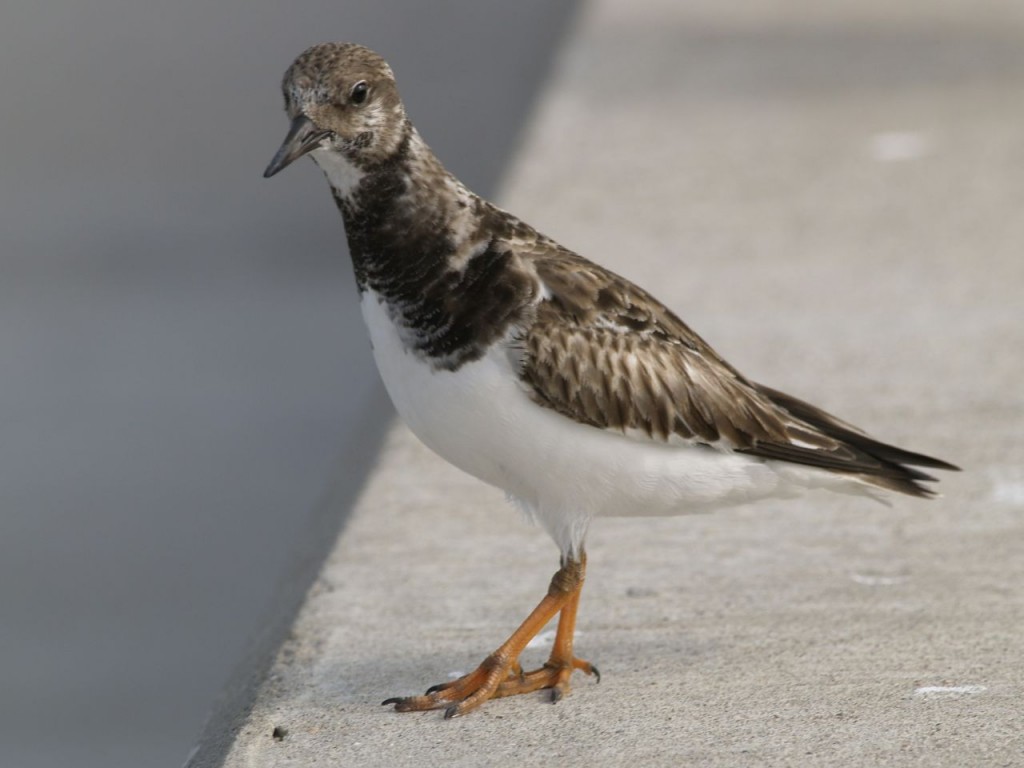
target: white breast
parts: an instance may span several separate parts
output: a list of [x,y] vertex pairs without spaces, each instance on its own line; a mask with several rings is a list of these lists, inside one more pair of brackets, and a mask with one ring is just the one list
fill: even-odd
[[784,465],[703,447],[668,445],[583,425],[531,401],[516,376],[504,346],[497,343],[482,359],[462,365],[456,372],[437,370],[403,347],[399,333],[377,295],[368,290],[363,293],[361,308],[372,340],[376,362],[385,385],[400,416],[422,442],[452,464],[515,497],[552,536],[565,552],[578,552],[591,516],[666,515],[708,511],[768,497],[787,497],[810,485],[823,485],[824,473],[796,472]]

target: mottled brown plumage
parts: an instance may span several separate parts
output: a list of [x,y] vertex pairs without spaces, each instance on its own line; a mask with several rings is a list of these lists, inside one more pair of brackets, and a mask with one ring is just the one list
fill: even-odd
[[910,467],[915,466],[955,469],[945,462],[881,443],[835,417],[796,398],[749,381],[723,359],[709,345],[660,302],[625,279],[577,255],[560,250],[542,249],[527,251],[525,257],[544,284],[549,297],[537,306],[535,317],[522,334],[521,374],[536,401],[570,418],[599,428],[641,433],[649,439],[668,441],[676,439],[854,475],[878,486],[919,496],[933,493],[918,482],[935,479]]

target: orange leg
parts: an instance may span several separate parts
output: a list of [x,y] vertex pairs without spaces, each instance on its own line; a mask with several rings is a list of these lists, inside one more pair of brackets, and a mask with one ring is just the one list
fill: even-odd
[[[515,632],[474,671],[456,680],[429,688],[425,695],[387,699],[383,704],[394,704],[396,711],[417,711],[445,708],[445,719],[468,713],[489,699],[531,692],[545,688],[552,688],[552,701],[557,702],[569,690],[569,679],[573,670],[578,669],[601,679],[596,667],[573,656],[573,637],[579,600],[584,580],[586,559],[584,554],[578,561],[566,559],[553,577],[547,594]],[[555,640],[549,660],[539,669],[524,674],[519,662],[520,653],[554,616],[560,614]]]

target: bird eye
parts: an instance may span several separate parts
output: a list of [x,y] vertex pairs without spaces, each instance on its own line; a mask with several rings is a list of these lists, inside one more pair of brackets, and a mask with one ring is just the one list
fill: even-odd
[[365,81],[358,81],[352,88],[350,94],[351,102],[356,105],[360,105],[364,103],[368,95],[369,87]]

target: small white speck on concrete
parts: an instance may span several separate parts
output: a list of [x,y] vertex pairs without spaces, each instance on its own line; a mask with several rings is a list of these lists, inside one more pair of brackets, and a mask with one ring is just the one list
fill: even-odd
[[556,631],[555,629],[550,629],[539,633],[527,643],[526,648],[542,648],[551,647],[553,644]]
[[993,468],[990,474],[992,481],[990,496],[994,502],[1015,506],[1024,506],[1024,471],[1015,467]]
[[1000,483],[993,488],[992,495],[994,501],[1015,505],[1024,505],[1024,483]]
[[960,686],[928,686],[918,687],[914,692],[915,697],[929,698],[946,697],[953,697],[965,695],[972,695],[981,693],[987,690],[986,686],[976,685],[964,685]]
[[[558,629],[552,628],[539,633],[527,643],[526,648],[547,648],[552,646]],[[578,639],[583,633],[577,630],[573,633],[574,640]]]
[[849,574],[851,580],[856,583],[868,586],[890,586],[903,583],[907,581],[909,577],[900,575],[890,576],[859,573],[854,572]]
[[928,155],[933,151],[933,143],[927,135],[921,132],[905,131],[890,131],[877,133],[870,137],[868,144],[868,153],[871,158],[880,162],[895,162],[919,159]]

